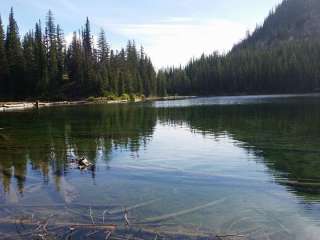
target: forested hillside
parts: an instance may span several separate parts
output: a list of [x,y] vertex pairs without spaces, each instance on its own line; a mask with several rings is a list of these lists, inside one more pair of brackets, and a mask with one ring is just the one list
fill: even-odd
[[244,40],[235,46],[232,51],[225,55],[214,53],[208,56],[203,56],[199,59],[190,61],[185,68],[177,68],[165,69],[159,73],[160,78],[166,81],[167,89],[169,94],[180,94],[207,95],[216,94],[220,95],[227,94],[253,94],[276,93],[297,93],[318,91],[320,87],[320,1],[316,0],[284,0],[279,6],[274,9],[266,19],[263,25],[259,27]]
[[142,47],[138,51],[134,41],[129,41],[126,47],[118,51],[112,50],[106,39],[105,31],[101,30],[96,47],[94,43],[88,18],[81,30],[74,32],[71,44],[66,45],[62,28],[55,23],[53,12],[48,12],[44,26],[40,21],[35,24],[35,28],[31,30],[21,38],[19,34],[19,28],[14,16],[13,8],[11,10],[6,32],[0,17],[0,98],[9,100],[15,99],[49,99],[56,100],[81,98],[91,96],[104,96],[109,97],[127,94],[136,94],[149,96],[158,94],[157,89],[156,74],[150,58],[145,54]]
[[288,41],[320,39],[320,0],[284,0],[281,4],[271,11],[269,15],[261,26],[257,26],[256,30],[243,41],[239,44],[235,46],[235,49],[240,49],[246,47],[267,47]]

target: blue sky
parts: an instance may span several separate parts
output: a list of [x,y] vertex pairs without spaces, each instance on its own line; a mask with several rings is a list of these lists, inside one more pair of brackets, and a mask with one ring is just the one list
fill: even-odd
[[33,27],[35,23],[39,18],[43,21],[49,8],[53,11],[57,22],[62,26],[68,41],[73,31],[78,29],[84,22],[87,15],[91,20],[93,35],[97,35],[101,28],[105,29],[112,47],[117,49],[125,45],[128,39],[135,39],[138,45],[142,44],[158,69],[163,66],[184,64],[192,57],[197,57],[204,53],[211,53],[215,51],[226,52],[237,42],[244,37],[247,30],[253,30],[257,23],[261,23],[270,10],[282,0],[152,0],[1,0],[0,13],[6,25],[10,6],[14,7],[16,18],[20,27],[20,32],[23,33]]

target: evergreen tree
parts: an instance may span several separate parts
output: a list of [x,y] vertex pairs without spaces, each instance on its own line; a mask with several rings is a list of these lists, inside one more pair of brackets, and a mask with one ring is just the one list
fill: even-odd
[[77,83],[78,86],[82,86],[84,82],[83,71],[82,65],[83,63],[82,52],[82,48],[81,43],[77,36],[77,32],[74,32],[73,35],[72,43],[69,47],[67,55],[67,65],[69,77],[73,82]]
[[146,68],[147,78],[149,83],[148,85],[148,89],[146,89],[147,93],[147,96],[156,96],[157,92],[156,74],[155,70],[154,69],[153,65],[150,58],[146,58]]
[[98,42],[98,51],[97,49],[98,55],[98,88],[98,93],[103,94],[104,91],[113,92],[114,89],[111,88],[109,80],[110,59],[109,56],[110,52],[108,44],[106,40],[105,33],[103,29],[100,32]]
[[118,81],[118,64],[117,59],[115,55],[113,50],[110,50],[110,60],[109,69],[108,73],[111,91],[115,94],[119,94]]
[[99,35],[98,44],[98,50],[99,62],[103,62],[102,63],[108,64],[110,60],[110,48],[108,44],[106,39],[105,32],[102,28]]
[[9,77],[8,84],[8,93],[10,98],[20,98],[23,94],[24,89],[23,88],[23,81],[24,73],[23,75],[24,68],[24,64],[21,44],[19,35],[19,31],[17,23],[14,17],[13,7],[11,10],[9,16],[9,24],[8,24],[6,40],[5,44],[8,66],[8,73]]
[[88,18],[87,17],[84,29],[82,32],[82,39],[83,51],[84,60],[83,58],[84,63],[83,65],[84,73],[85,87],[87,90],[87,94],[94,94],[97,89],[97,84],[95,75],[94,70],[94,62],[93,53],[92,40],[90,23]]
[[2,23],[1,15],[0,17],[0,97],[5,97],[7,93],[8,89],[8,85],[7,87],[8,81],[8,69],[6,53],[5,48],[5,35]]
[[35,44],[34,39],[33,32],[29,32],[24,36],[23,43],[23,54],[25,63],[24,78],[24,84],[23,89],[24,87],[24,93],[23,97],[32,96],[34,96],[35,92],[34,93],[35,87],[35,73],[36,69],[35,65],[34,46]]
[[126,94],[138,94],[153,95],[157,94],[158,85],[155,71],[150,59],[145,55],[143,48],[138,52],[134,41],[129,41],[127,47],[119,52],[111,50],[106,40],[104,30],[100,32],[97,49],[93,44],[92,39],[89,19],[87,18],[84,28],[77,35],[75,31],[71,44],[66,48],[64,41],[63,31],[59,25],[55,25],[53,14],[50,10],[46,18],[45,30],[43,35],[40,21],[35,25],[35,29],[28,32],[23,38],[22,44],[19,36],[18,27],[14,18],[13,10],[11,10],[6,38],[0,21],[0,82],[1,86],[0,95],[14,99],[21,98],[41,98],[60,99],[65,96],[71,98],[81,98],[89,96],[99,96],[113,94],[119,95]]
[[118,70],[118,81],[119,87],[118,85],[119,95],[121,95],[126,93],[130,93],[129,89],[132,89],[131,85],[130,77],[128,71],[126,59],[126,54],[124,49],[121,49],[120,53],[118,55],[118,65],[119,63]]
[[47,60],[46,49],[43,37],[41,25],[40,21],[36,24],[35,29],[34,51],[35,72],[34,76],[35,80],[35,96],[38,97],[47,95],[48,87],[48,71]]
[[63,32],[60,26],[61,25],[57,25],[57,80],[58,84],[62,84],[63,82],[64,71],[65,65],[65,44]]
[[167,96],[167,85],[166,81],[167,79],[166,73],[164,71],[160,70],[157,75],[157,95],[162,97]]
[[127,45],[126,51],[127,65],[127,69],[129,77],[128,76],[127,83],[127,91],[130,92],[139,93],[140,91],[139,86],[139,82],[141,81],[139,73],[139,62],[138,55],[135,42],[133,41],[129,41]]
[[57,29],[55,25],[54,20],[53,14],[51,10],[49,10],[49,11],[46,18],[46,27],[45,31],[46,35],[46,40],[47,56],[49,80],[49,92],[53,95],[56,93],[59,82],[58,71],[58,63],[57,42]]

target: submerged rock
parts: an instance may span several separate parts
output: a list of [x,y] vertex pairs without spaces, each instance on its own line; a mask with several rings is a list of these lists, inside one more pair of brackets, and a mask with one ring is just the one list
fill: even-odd
[[84,169],[88,169],[94,167],[94,164],[92,163],[84,157],[81,158],[77,160],[78,166],[78,168],[82,170]]

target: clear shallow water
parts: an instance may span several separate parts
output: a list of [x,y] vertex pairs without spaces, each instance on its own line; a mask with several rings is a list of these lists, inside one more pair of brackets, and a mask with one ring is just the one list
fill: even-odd
[[[90,222],[88,207],[92,207],[96,221],[101,221],[102,211],[108,207],[110,214],[105,216],[107,223],[122,224],[121,208],[127,207],[133,224],[158,231],[243,235],[250,239],[318,239],[320,232],[320,97],[315,96],[277,96],[201,98],[128,105],[103,105],[42,109],[38,111],[0,114],[0,158],[0,179],[2,183],[0,189],[0,219],[5,220],[34,215],[41,218],[54,214],[57,222]],[[80,171],[70,162],[76,156],[85,156],[97,165],[93,171]],[[8,226],[0,223],[0,232],[8,232]]]

